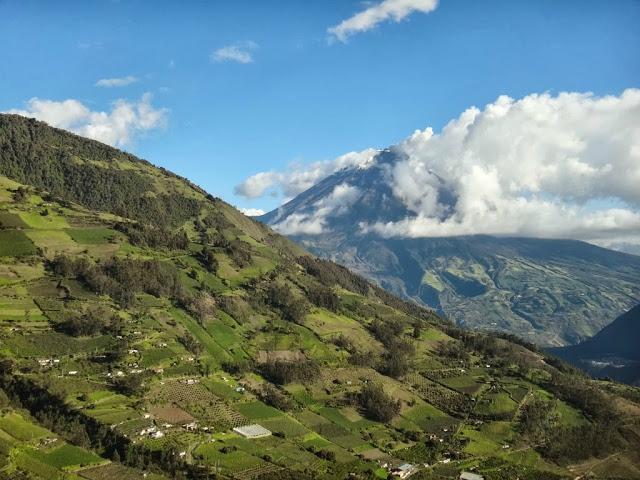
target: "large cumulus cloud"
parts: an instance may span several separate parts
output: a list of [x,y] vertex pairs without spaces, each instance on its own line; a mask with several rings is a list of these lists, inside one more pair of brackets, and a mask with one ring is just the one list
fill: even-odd
[[[628,89],[619,96],[596,97],[590,94],[572,93],[529,95],[517,101],[504,95],[482,109],[470,108],[449,123],[437,134],[430,128],[414,133],[397,147],[409,157],[395,165],[390,177],[394,193],[415,215],[395,223],[362,225],[364,230],[377,232],[384,236],[417,237],[462,235],[483,233],[490,234],[577,238],[593,240],[639,236],[640,226],[640,90]],[[453,208],[437,203],[437,189],[442,181],[457,199]]]

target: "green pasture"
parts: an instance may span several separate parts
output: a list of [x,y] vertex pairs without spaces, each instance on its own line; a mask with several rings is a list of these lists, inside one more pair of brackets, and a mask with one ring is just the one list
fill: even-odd
[[0,257],[12,256],[17,257],[36,253],[36,247],[33,242],[23,231],[15,230],[0,230]]

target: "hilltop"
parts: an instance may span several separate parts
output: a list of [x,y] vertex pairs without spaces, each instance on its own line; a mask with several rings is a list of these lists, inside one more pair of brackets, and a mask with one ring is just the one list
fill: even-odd
[[592,472],[598,478],[639,478],[640,396],[637,389],[607,382],[595,382],[527,343],[510,336],[464,331],[427,309],[394,296],[343,267],[316,257],[186,180],[118,150],[19,116],[0,115],[0,448],[1,478],[64,479],[139,478],[151,472],[160,478],[285,479],[387,478],[389,469],[411,462],[417,479],[456,479],[462,470],[476,471],[489,479],[562,479]]
[[[279,208],[262,216],[260,220],[287,235],[313,253],[341,264],[373,281],[394,294],[434,309],[465,328],[504,331],[543,346],[559,346],[576,343],[595,334],[613,318],[635,305],[640,297],[640,257],[602,248],[581,241],[531,238],[512,238],[483,235],[429,238],[387,238],[374,232],[363,230],[362,225],[387,224],[415,216],[395,194],[389,176],[390,170],[405,157],[395,149],[388,149],[378,153],[368,165],[343,169],[331,175]],[[438,189],[438,203],[453,209],[455,197],[442,183]]]

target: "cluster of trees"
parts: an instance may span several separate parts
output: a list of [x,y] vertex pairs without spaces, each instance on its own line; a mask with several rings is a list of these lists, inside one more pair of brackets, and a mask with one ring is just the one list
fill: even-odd
[[382,385],[371,382],[367,382],[356,396],[356,400],[366,417],[372,420],[386,423],[392,420],[400,411],[400,402],[395,399],[384,392]]
[[320,284],[321,285],[312,285],[307,288],[307,297],[310,302],[318,307],[326,309],[333,312],[338,312],[340,305],[340,298],[332,289],[324,285]]
[[454,340],[452,341],[444,342],[440,342],[436,350],[437,354],[443,357],[464,362],[465,363],[469,362],[470,357],[464,343]]
[[260,372],[263,376],[271,382],[278,385],[283,385],[294,382],[308,383],[313,381],[319,377],[320,373],[319,365],[314,360],[308,360],[296,361],[270,360],[261,365]]
[[369,328],[374,337],[380,341],[385,347],[385,352],[378,367],[381,373],[395,378],[399,378],[403,376],[411,369],[414,355],[415,355],[415,347],[412,341],[404,335],[405,326],[402,322],[396,319],[391,319],[384,321],[377,319],[372,322]]
[[184,250],[188,248],[189,243],[189,239],[185,231],[181,229],[175,232],[167,228],[146,224],[138,223],[134,224],[130,223],[119,222],[114,226],[117,230],[125,234],[133,245],[144,246],[155,248],[165,248],[175,250]]
[[186,350],[197,356],[201,354],[203,350],[202,344],[190,333],[185,331],[179,338],[178,336],[178,341],[184,346]]
[[308,311],[308,303],[300,296],[296,296],[287,284],[271,283],[266,292],[266,296],[265,300],[267,305],[280,311],[283,318],[294,323],[302,324]]
[[541,448],[541,453],[546,457],[556,462],[566,464],[580,461],[593,457],[603,457],[620,449],[624,442],[616,426],[612,424],[594,423],[588,423],[579,426],[558,428],[549,433],[547,440]]
[[115,335],[120,335],[124,326],[124,322],[122,318],[107,308],[102,306],[98,306],[83,312],[75,312],[65,311],[65,316],[64,320],[56,325],[57,329],[71,336],[93,336],[101,333]]
[[121,377],[116,378],[113,383],[113,388],[119,393],[130,396],[133,395],[143,395],[148,389],[148,385],[146,381],[147,375],[143,373],[131,374]]
[[554,415],[542,411],[545,405],[534,405],[528,412],[532,418],[523,420],[522,427],[537,433],[540,443],[539,450],[546,457],[559,463],[568,463],[580,461],[588,458],[605,456],[619,449],[625,443],[620,432],[621,423],[613,408],[609,397],[582,377],[554,371],[550,379],[543,384],[544,388],[566,402],[581,410],[590,421],[580,425],[560,427],[553,425]]
[[58,255],[50,263],[51,270],[56,274],[65,277],[77,277],[97,294],[110,296],[124,308],[132,306],[135,299],[135,293],[140,292],[148,293],[158,297],[165,296],[179,299],[183,299],[185,295],[178,273],[173,265],[156,259],[148,260],[133,259],[129,258],[122,259],[115,257],[99,264],[91,262],[88,258],[84,257],[73,258],[66,255]]
[[528,438],[533,445],[540,445],[545,441],[549,434],[556,426],[558,420],[558,416],[556,412],[556,401],[543,399],[536,396],[527,402],[521,410],[518,427],[519,431]]
[[289,397],[281,392],[279,389],[270,384],[266,384],[262,389],[259,396],[261,400],[267,404],[272,406],[280,410],[287,411],[293,409],[293,403]]
[[204,268],[209,272],[213,274],[217,273],[219,267],[219,263],[216,256],[214,248],[204,246],[198,254],[197,258]]
[[239,268],[243,268],[250,265],[252,256],[251,252],[251,248],[248,243],[238,239],[235,239],[228,243],[224,250],[229,257]]

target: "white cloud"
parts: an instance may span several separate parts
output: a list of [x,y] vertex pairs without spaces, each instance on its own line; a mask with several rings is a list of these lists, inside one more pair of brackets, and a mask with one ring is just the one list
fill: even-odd
[[[422,237],[479,234],[517,235],[595,240],[632,238],[640,236],[640,89],[628,89],[619,96],[597,97],[591,94],[571,93],[530,95],[518,100],[502,96],[482,110],[472,107],[447,124],[439,134],[429,128],[416,132],[396,147],[408,157],[394,166],[390,179],[394,193],[416,216],[394,223],[362,225],[363,231],[373,231],[387,237]],[[456,199],[454,205],[439,205],[437,191],[445,187]]]
[[248,41],[225,46],[218,49],[211,53],[210,57],[210,61],[214,63],[227,62],[229,61],[244,64],[254,63],[252,52],[258,48],[258,45],[254,42]]
[[319,235],[325,231],[326,223],[329,216],[335,216],[342,215],[348,212],[349,207],[359,199],[361,195],[360,190],[356,187],[343,183],[335,187],[330,195],[323,198],[314,204],[314,209],[312,213],[306,214],[296,213],[288,216],[281,222],[274,225],[274,229],[285,235],[295,235],[299,234],[314,235]]
[[247,216],[253,217],[254,216],[260,216],[265,214],[266,213],[264,210],[257,208],[239,208],[240,211]]
[[400,22],[414,12],[428,13],[436,9],[439,0],[384,0],[365,9],[327,30],[331,39],[335,39],[344,42],[352,35],[370,30],[380,23],[391,20],[391,21]]
[[134,76],[125,76],[127,77],[113,78],[109,78],[101,79],[96,82],[95,86],[100,87],[112,88],[115,87],[121,87],[129,85],[138,82],[138,78]]
[[379,151],[371,148],[358,152],[350,152],[340,156],[335,159],[315,162],[307,165],[303,164],[294,164],[289,167],[286,172],[260,172],[248,178],[234,188],[234,193],[252,199],[261,197],[271,193],[283,194],[286,199],[295,196],[311,187],[324,178],[343,168],[356,166],[360,168],[365,168],[371,164],[373,158]]
[[129,145],[135,137],[142,133],[165,126],[168,110],[163,108],[155,109],[151,103],[152,97],[150,93],[145,93],[138,102],[132,102],[122,99],[116,100],[112,105],[111,112],[92,111],[80,101],[75,99],[69,99],[61,101],[33,98],[27,102],[27,109],[14,109],[7,112],[36,118],[45,122],[52,126],[60,128],[115,146]]

